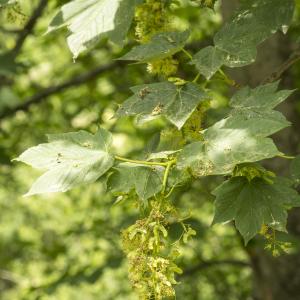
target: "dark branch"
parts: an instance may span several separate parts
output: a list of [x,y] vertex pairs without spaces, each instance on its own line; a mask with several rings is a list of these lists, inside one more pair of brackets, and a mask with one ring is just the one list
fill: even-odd
[[124,63],[117,61],[112,63],[104,65],[105,66],[100,66],[86,73],[82,74],[67,81],[61,84],[49,87],[42,90],[38,93],[30,97],[22,103],[12,108],[6,110],[0,113],[0,120],[15,114],[16,112],[21,110],[26,112],[32,104],[40,103],[50,96],[57,93],[61,92],[66,89],[75,86],[82,84],[94,79],[101,74],[105,72],[124,65]]
[[26,39],[32,32],[39,18],[42,14],[47,5],[48,1],[46,0],[40,0],[39,4],[26,24],[24,28],[20,33],[17,39],[15,46],[12,50],[13,56],[17,56],[20,51],[21,50]]
[[288,59],[274,72],[268,77],[264,80],[264,83],[270,83],[280,79],[283,73],[289,69],[289,68],[300,60],[300,49],[294,51]]
[[209,261],[205,261],[198,264],[184,271],[184,273],[180,276],[185,277],[190,276],[204,269],[211,267],[226,265],[228,265],[240,267],[251,267],[251,264],[245,261],[237,260],[224,260],[220,261],[216,260],[213,260]]
[[[28,111],[29,107],[33,104],[37,104],[42,102],[48,97],[52,95],[60,92],[68,88],[82,84],[94,79],[100,74],[113,69],[117,67],[120,67],[126,64],[126,62],[116,61],[116,62],[102,66],[98,67],[91,71],[69,80],[59,85],[53,86],[46,88],[34,95],[25,100],[24,102],[14,107],[8,109],[0,113],[0,120],[9,117],[13,115],[18,111]],[[210,43],[206,41],[201,43],[197,42],[187,45],[187,49],[197,49],[205,46]]]

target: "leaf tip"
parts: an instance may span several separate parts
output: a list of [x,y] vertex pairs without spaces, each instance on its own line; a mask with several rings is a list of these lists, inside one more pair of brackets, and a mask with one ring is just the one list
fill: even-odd
[[12,159],[11,158],[11,162],[16,162],[14,161],[19,162],[20,160],[20,156]]

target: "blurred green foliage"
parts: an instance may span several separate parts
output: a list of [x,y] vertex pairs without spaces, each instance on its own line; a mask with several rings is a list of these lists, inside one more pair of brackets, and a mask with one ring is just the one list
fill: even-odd
[[[45,134],[73,131],[83,129],[95,132],[100,125],[114,133],[114,146],[120,155],[131,155],[149,149],[157,133],[165,125],[160,121],[137,127],[132,118],[114,119],[114,113],[118,107],[130,94],[129,87],[154,80],[146,71],[142,64],[117,67],[102,74],[95,79],[57,93],[24,111],[19,111],[2,120],[0,126],[0,300],[31,300],[35,299],[48,300],[111,300],[136,300],[127,277],[127,266],[120,245],[120,231],[135,221],[138,212],[134,203],[129,201],[114,205],[115,199],[110,194],[104,193],[104,183],[100,182],[63,194],[25,198],[21,197],[30,187],[37,173],[27,166],[11,163],[12,159],[30,146],[46,141]],[[8,55],[14,44],[19,31],[29,19],[38,1],[20,0],[17,7],[0,8],[0,113],[21,103],[44,88],[56,85],[112,61],[126,52],[129,48],[122,49],[106,41],[100,42],[93,50],[78,58],[74,64],[65,41],[66,32],[44,35],[49,22],[59,6],[68,1],[53,0],[49,2],[43,16],[39,19],[33,35],[28,36],[21,52],[15,59]],[[177,299],[233,300],[238,299],[251,299],[251,269],[248,264],[248,257],[239,236],[232,226],[211,225],[213,213],[213,197],[209,194],[216,184],[207,179],[176,190],[172,200],[188,214],[192,212],[190,222],[197,231],[197,236],[184,248],[178,263],[186,273],[179,278],[180,283],[177,288]],[[175,6],[172,21],[177,28],[183,30],[190,26],[192,30],[190,48],[190,52],[196,52],[203,42],[206,46],[220,24],[221,18],[218,5],[216,11],[201,9],[186,0],[182,0],[180,7]],[[213,108],[209,112],[208,125],[219,118],[219,114],[226,109],[227,98],[223,96],[227,89],[223,82],[215,83]],[[186,65],[181,71],[183,77],[194,78],[190,66]],[[175,239],[179,229],[175,227],[170,230]]]

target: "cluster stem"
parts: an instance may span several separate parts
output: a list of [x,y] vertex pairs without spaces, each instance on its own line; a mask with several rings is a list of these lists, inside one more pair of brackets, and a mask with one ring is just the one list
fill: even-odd
[[168,162],[167,163],[167,164],[164,175],[163,180],[162,190],[162,194],[164,194],[166,189],[169,173],[171,169],[171,168],[176,162],[176,160],[172,160]]

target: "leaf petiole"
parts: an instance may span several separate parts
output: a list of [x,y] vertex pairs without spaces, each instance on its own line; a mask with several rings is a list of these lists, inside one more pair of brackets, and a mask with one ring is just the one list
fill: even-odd
[[115,156],[115,159],[120,161],[132,163],[137,164],[153,166],[159,166],[168,167],[171,161],[169,162],[152,162],[140,160],[134,160],[118,156]]
[[276,155],[281,158],[288,159],[292,160],[296,158],[294,156],[290,156],[282,154],[278,154],[280,155]]
[[201,75],[200,71],[193,80],[193,81],[191,82],[196,83]]
[[183,48],[181,49],[183,53],[185,53],[187,57],[191,60],[193,60],[193,56],[186,50]]
[[224,81],[225,82],[231,86],[236,87],[238,88],[239,86],[234,80],[230,78],[220,69],[219,68],[218,72],[221,76]]

